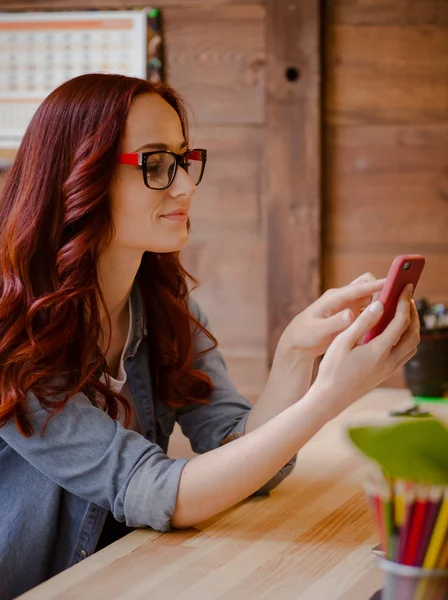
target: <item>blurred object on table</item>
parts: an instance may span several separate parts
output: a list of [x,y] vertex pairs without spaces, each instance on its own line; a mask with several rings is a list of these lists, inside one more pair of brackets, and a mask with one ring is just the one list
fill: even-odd
[[446,305],[441,303],[430,305],[424,297],[415,301],[420,320],[421,334],[421,340],[415,356],[408,361],[404,368],[405,381],[414,398],[422,400],[426,398],[443,398],[448,392],[448,309]]

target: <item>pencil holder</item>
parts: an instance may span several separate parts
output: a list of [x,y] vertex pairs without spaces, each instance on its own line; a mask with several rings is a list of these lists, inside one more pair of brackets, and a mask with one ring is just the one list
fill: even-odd
[[448,428],[439,420],[432,418],[406,419],[394,424],[389,423],[354,427],[349,428],[350,439],[361,452],[373,462],[374,468],[365,472],[364,487],[373,517],[383,553],[378,562],[384,574],[384,588],[372,598],[386,600],[448,600]]
[[448,597],[448,570],[434,569],[428,569],[400,564],[380,557],[376,559],[384,575],[384,584],[381,593],[381,600],[446,600]]
[[416,353],[405,365],[404,369],[404,373],[406,385],[414,397],[443,397],[448,390],[448,331],[445,327],[444,329],[436,329],[429,332],[421,331],[421,340]]

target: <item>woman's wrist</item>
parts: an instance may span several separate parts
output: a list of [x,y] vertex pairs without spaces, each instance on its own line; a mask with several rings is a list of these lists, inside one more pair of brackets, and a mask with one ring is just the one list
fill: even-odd
[[342,391],[338,389],[335,385],[318,377],[311,386],[306,396],[308,402],[313,408],[311,409],[321,412],[325,417],[327,421],[331,420],[338,416],[345,408],[351,404],[354,399],[347,399]]
[[301,362],[308,360],[315,360],[318,355],[313,351],[313,347],[307,347],[306,344],[302,344],[297,340],[297,336],[294,336],[288,327],[281,336],[277,346],[274,359],[278,357],[282,360],[290,362],[298,361]]
[[287,404],[291,404],[299,400],[308,390],[311,382],[315,360],[313,356],[306,352],[289,352],[282,349],[278,348],[276,353],[265,389],[264,394],[272,395],[278,399],[283,398],[287,399]]
[[337,409],[340,403],[336,401],[334,394],[331,390],[313,384],[299,402],[290,407],[291,414],[291,418],[294,419],[292,415],[296,413],[302,423],[305,417],[310,426],[315,430],[314,433],[318,431],[328,422],[335,418],[341,411]]
[[283,355],[277,351],[265,388],[252,409],[248,418],[245,429],[246,433],[253,430],[297,402],[305,395],[309,388],[313,372],[314,359],[307,354]]
[[305,368],[308,366],[313,365],[316,358],[315,354],[308,349],[302,348],[289,342],[287,338],[282,337],[277,346],[273,361],[273,369],[276,368],[285,372],[293,373],[298,369]]

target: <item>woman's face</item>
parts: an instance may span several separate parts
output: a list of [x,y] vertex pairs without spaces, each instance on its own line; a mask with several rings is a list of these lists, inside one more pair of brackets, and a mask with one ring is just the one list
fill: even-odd
[[[159,253],[179,251],[188,243],[188,212],[196,187],[186,172],[179,166],[171,186],[163,190],[153,190],[145,186],[141,168],[129,165],[117,164],[110,192],[115,234],[112,244],[115,248]],[[146,94],[137,97],[130,106],[120,153],[150,152],[156,150],[167,150],[180,154],[187,149],[179,117],[175,110],[162,98],[156,94]],[[148,161],[153,158],[153,168],[157,169],[157,157],[149,157]],[[182,212],[172,216],[173,211]]]

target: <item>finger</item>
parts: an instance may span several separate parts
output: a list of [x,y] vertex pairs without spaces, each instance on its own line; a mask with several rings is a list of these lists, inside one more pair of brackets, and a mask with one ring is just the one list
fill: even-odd
[[324,335],[327,336],[330,341],[338,334],[347,329],[355,319],[353,312],[349,309],[345,309],[328,318],[322,319],[322,327],[324,330]]
[[398,368],[404,366],[410,359],[414,357],[417,352],[417,348],[413,348],[413,349],[400,359],[396,366],[396,368]]
[[418,314],[414,302],[411,300],[410,307],[410,324],[393,349],[391,355],[396,362],[400,362],[403,356],[405,356],[417,346],[420,340],[420,326]]
[[411,323],[411,310],[412,284],[408,284],[402,292],[399,298],[394,318],[390,322],[385,329],[373,342],[378,346],[382,346],[385,348],[389,348],[397,345],[399,342],[402,336]]
[[360,339],[371,330],[374,325],[379,321],[384,310],[384,306],[379,300],[369,305],[367,309],[363,311],[347,330],[339,336],[352,348],[355,347]]
[[354,302],[354,307],[358,314],[364,310],[374,301],[374,296],[376,300],[377,299],[378,299],[381,292],[379,291],[371,295],[362,298]]
[[376,278],[372,273],[368,272],[367,272],[356,278],[348,285],[351,285],[359,283],[374,281],[376,280]]
[[379,290],[370,295],[366,296],[356,301],[349,306],[354,312],[357,315],[364,310],[370,304],[379,299],[381,294],[381,290]]
[[353,283],[343,287],[328,291],[321,298],[322,301],[321,308],[325,313],[335,313],[345,308],[348,303],[365,298],[369,298],[376,292],[381,290],[384,284],[385,279],[378,280],[355,284]]

